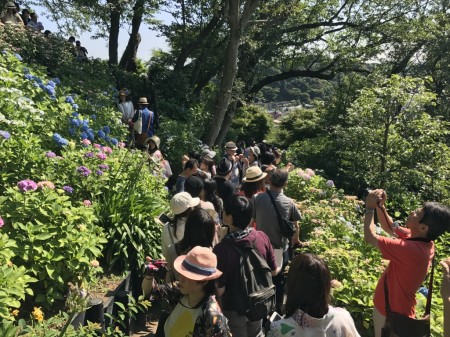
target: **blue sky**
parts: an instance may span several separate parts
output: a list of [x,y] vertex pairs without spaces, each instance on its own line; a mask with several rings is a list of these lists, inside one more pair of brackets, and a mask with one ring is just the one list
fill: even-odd
[[[138,51],[138,57],[143,60],[148,61],[152,53],[152,50],[159,49],[167,50],[168,46],[164,37],[158,37],[156,31],[151,31],[147,25],[141,24],[140,32],[142,39]],[[88,51],[90,57],[106,59],[108,58],[108,48],[107,41],[102,39],[93,40],[90,38],[94,33],[86,32],[75,36]],[[35,7],[32,8],[37,12],[39,17],[38,21],[42,22],[45,30],[49,30],[56,33],[58,30],[56,24],[45,17],[44,12],[45,14],[46,9],[42,7]],[[121,29],[119,37],[119,46],[118,50],[120,58],[128,42],[128,26]],[[169,20],[167,16],[157,17],[162,20]]]

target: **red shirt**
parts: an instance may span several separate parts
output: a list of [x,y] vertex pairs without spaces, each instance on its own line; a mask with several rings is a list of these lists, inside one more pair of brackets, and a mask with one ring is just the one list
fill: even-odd
[[375,308],[382,314],[386,316],[384,286],[384,280],[387,274],[387,283],[389,295],[389,302],[391,311],[415,318],[416,293],[426,277],[434,252],[434,242],[428,242],[409,240],[403,238],[395,239],[380,236],[376,239],[383,258],[390,261],[388,266],[380,278],[375,290],[374,301]]

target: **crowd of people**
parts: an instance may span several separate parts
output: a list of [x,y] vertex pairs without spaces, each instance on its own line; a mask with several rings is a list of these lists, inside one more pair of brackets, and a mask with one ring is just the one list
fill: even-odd
[[[51,36],[51,30],[44,30],[44,26],[38,19],[37,13],[33,10],[26,8],[20,10],[20,5],[16,2],[8,1],[4,12],[0,16],[0,25],[19,27],[23,27],[23,28],[36,33],[41,34],[47,38]],[[80,41],[76,41],[74,36],[70,36],[67,43],[71,46],[72,53],[77,60],[82,61],[88,61],[88,52],[86,48],[82,46]]]
[[[320,257],[306,253],[292,256],[290,248],[302,246],[300,231],[301,215],[294,201],[282,193],[293,165],[280,166],[282,152],[264,141],[258,143],[252,140],[248,146],[243,142],[227,141],[222,156],[205,145],[201,153],[193,151],[180,158],[183,168],[174,185],[174,194],[170,201],[170,208],[174,217],[164,224],[161,239],[162,252],[168,265],[167,282],[177,282],[182,296],[164,323],[165,336],[237,336],[241,337],[272,336],[359,336],[349,312],[342,308],[336,308],[330,305],[331,275],[326,263]],[[374,295],[373,321],[376,337],[380,337],[392,312],[415,319],[416,292],[424,281],[434,261],[435,250],[434,241],[450,228],[450,209],[438,203],[428,202],[408,216],[404,227],[393,221],[386,209],[387,196],[384,190],[378,189],[369,192],[365,202],[364,235],[366,242],[379,250],[389,264],[379,279]],[[145,97],[140,97],[136,109],[123,89],[119,94],[118,108],[121,113],[121,121],[130,130],[130,143],[135,147],[146,152],[150,160],[155,162],[164,176],[172,176],[171,168],[161,151],[161,142],[155,131],[157,116],[148,107],[149,103]],[[273,310],[279,315],[273,315],[270,329],[264,327],[265,318],[255,319],[249,318],[248,309],[242,303],[242,278],[251,279],[252,274],[242,275],[239,266],[249,250],[255,251],[268,268],[275,294]],[[14,2],[8,2],[0,20],[3,25],[20,25],[42,34],[44,27],[33,10],[19,8]],[[445,323],[444,327],[445,337],[450,334],[450,295],[450,260],[441,261],[444,272],[441,291],[444,302]],[[67,40],[74,48],[75,55],[80,62],[87,60],[88,51],[73,36]],[[282,228],[282,221],[290,221],[295,233],[287,237]],[[378,235],[375,226],[375,215],[382,228],[389,236]],[[289,270],[286,277],[286,268],[289,264]]]
[[[350,313],[344,309],[331,306],[331,275],[326,263],[319,257],[309,253],[292,254],[292,247],[301,247],[300,234],[301,215],[294,201],[282,193],[293,165],[280,166],[282,152],[264,141],[257,143],[253,141],[247,146],[242,142],[227,141],[222,156],[205,145],[201,153],[194,151],[181,157],[183,169],[177,177],[169,206],[174,218],[165,220],[161,240],[162,253],[167,262],[166,283],[178,282],[182,297],[163,325],[166,336],[288,336],[359,336]],[[386,209],[387,196],[384,190],[379,189],[368,192],[364,222],[364,236],[367,243],[380,250],[383,258],[390,262],[380,278],[374,294],[373,318],[376,337],[380,337],[393,312],[411,319],[415,318],[416,293],[425,279],[435,254],[433,241],[450,229],[450,208],[430,201],[409,215],[404,227],[393,221]],[[269,272],[275,292],[271,325],[265,324],[268,318],[250,319],[248,310],[242,303],[242,278],[252,280],[253,275],[243,275],[241,270],[243,251],[256,250]],[[135,146],[144,151],[165,171],[160,139],[155,134],[155,114],[149,110],[146,98],[140,98],[137,110],[121,90],[118,107],[122,114],[122,122],[129,127]],[[441,262],[445,273],[441,290],[446,315],[450,315],[450,260]],[[289,220],[294,230],[293,236],[286,236],[280,223]],[[378,235],[375,229],[375,213],[382,228],[390,237]],[[446,319],[445,336],[450,336],[449,319]],[[286,268],[289,264],[289,270],[286,278]]]

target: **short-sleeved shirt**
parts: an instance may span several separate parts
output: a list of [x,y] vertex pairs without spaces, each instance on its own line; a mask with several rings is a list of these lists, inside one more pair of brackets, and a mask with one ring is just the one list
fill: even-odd
[[[222,287],[225,286],[225,292],[222,299],[222,310],[234,310],[234,308],[228,306],[228,300],[230,300],[229,296],[227,296],[227,289],[230,290],[242,285],[233,283],[237,280],[237,275],[240,271],[239,265],[240,257],[239,253],[227,242],[221,241],[213,248],[213,252],[217,255],[217,269],[222,270],[222,276],[217,281],[218,287]],[[252,230],[245,238],[231,243],[240,246],[253,242],[256,249],[267,262],[270,269],[275,271],[277,267],[273,250],[268,237],[262,231]]]
[[[284,238],[281,233],[280,227],[276,211],[268,193],[260,193],[252,197],[253,211],[253,217],[255,220],[257,229],[266,233],[275,249],[285,248],[288,242],[288,238]],[[301,220],[301,215],[294,202],[288,197],[281,193],[271,191],[271,192],[282,218],[292,221],[297,221]]]
[[386,276],[389,295],[389,302],[391,311],[396,312],[414,318],[415,316],[416,293],[426,276],[434,253],[434,243],[401,238],[395,239],[380,236],[376,239],[383,258],[390,261],[389,265],[380,278],[375,290],[374,301],[375,308],[383,315],[386,315],[385,304],[384,281]]
[[136,122],[138,120],[139,116],[139,111],[141,111],[142,119],[142,133],[147,133],[147,137],[152,137],[154,134],[154,130],[155,116],[154,112],[145,107],[146,108],[136,110],[136,111],[132,120],[132,122]]

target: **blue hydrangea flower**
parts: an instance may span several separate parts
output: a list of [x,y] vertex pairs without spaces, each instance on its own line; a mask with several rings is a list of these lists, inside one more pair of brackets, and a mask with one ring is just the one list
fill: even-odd
[[88,129],[87,131],[87,135],[89,140],[93,141],[95,137],[94,133],[92,129]]
[[76,134],[75,129],[73,128],[69,128],[69,132],[70,136],[74,137]]
[[35,87],[39,87],[40,86],[39,83],[38,83],[34,81],[33,84]]
[[75,119],[71,119],[71,121],[70,121],[73,126],[78,128],[80,126],[81,122],[80,120],[73,118]]
[[104,139],[108,142],[112,141],[111,140],[111,139],[107,134]]
[[34,79],[33,78],[33,76],[31,74],[27,73],[23,76],[27,79],[30,80]]
[[64,138],[60,135],[58,133],[54,133],[53,138],[58,145],[60,146],[64,146],[68,145],[68,140]]
[[0,136],[4,138],[5,139],[9,139],[10,137],[10,133],[6,131],[0,130]]
[[65,102],[70,104],[74,104],[74,98],[73,100],[72,96],[67,96],[65,100]]
[[424,296],[427,297],[428,295],[429,290],[425,287],[420,287],[418,291],[420,293]]
[[77,112],[73,112],[72,115],[74,117],[78,117],[79,115],[79,113]]
[[110,129],[109,126],[105,126],[102,128],[105,133],[108,134],[110,133]]
[[81,132],[80,136],[82,140],[89,138],[88,137],[87,133],[85,132]]
[[99,137],[104,139],[106,135],[103,130],[99,130],[98,133],[98,135]]
[[23,58],[21,57],[22,56],[17,53],[14,54],[14,55],[19,61],[23,61]]
[[118,140],[115,138],[111,138],[110,141],[115,147],[118,143]]
[[77,109],[78,111],[79,107],[77,104],[73,103],[72,106],[76,111]]
[[42,83],[42,79],[38,78],[40,77],[34,76],[33,77],[33,81],[34,79],[37,83],[41,84]]
[[58,78],[53,78],[52,81],[58,85],[61,83],[60,79]]
[[48,80],[47,86],[50,86],[54,88],[56,87],[56,83],[51,80],[49,82]]
[[27,74],[30,72],[28,68],[26,67],[24,67],[23,70],[24,73]]
[[39,86],[42,90],[46,90],[46,86],[41,82],[40,84],[39,82]]
[[95,119],[97,118],[95,114],[92,114],[91,117],[93,120],[97,120]]

